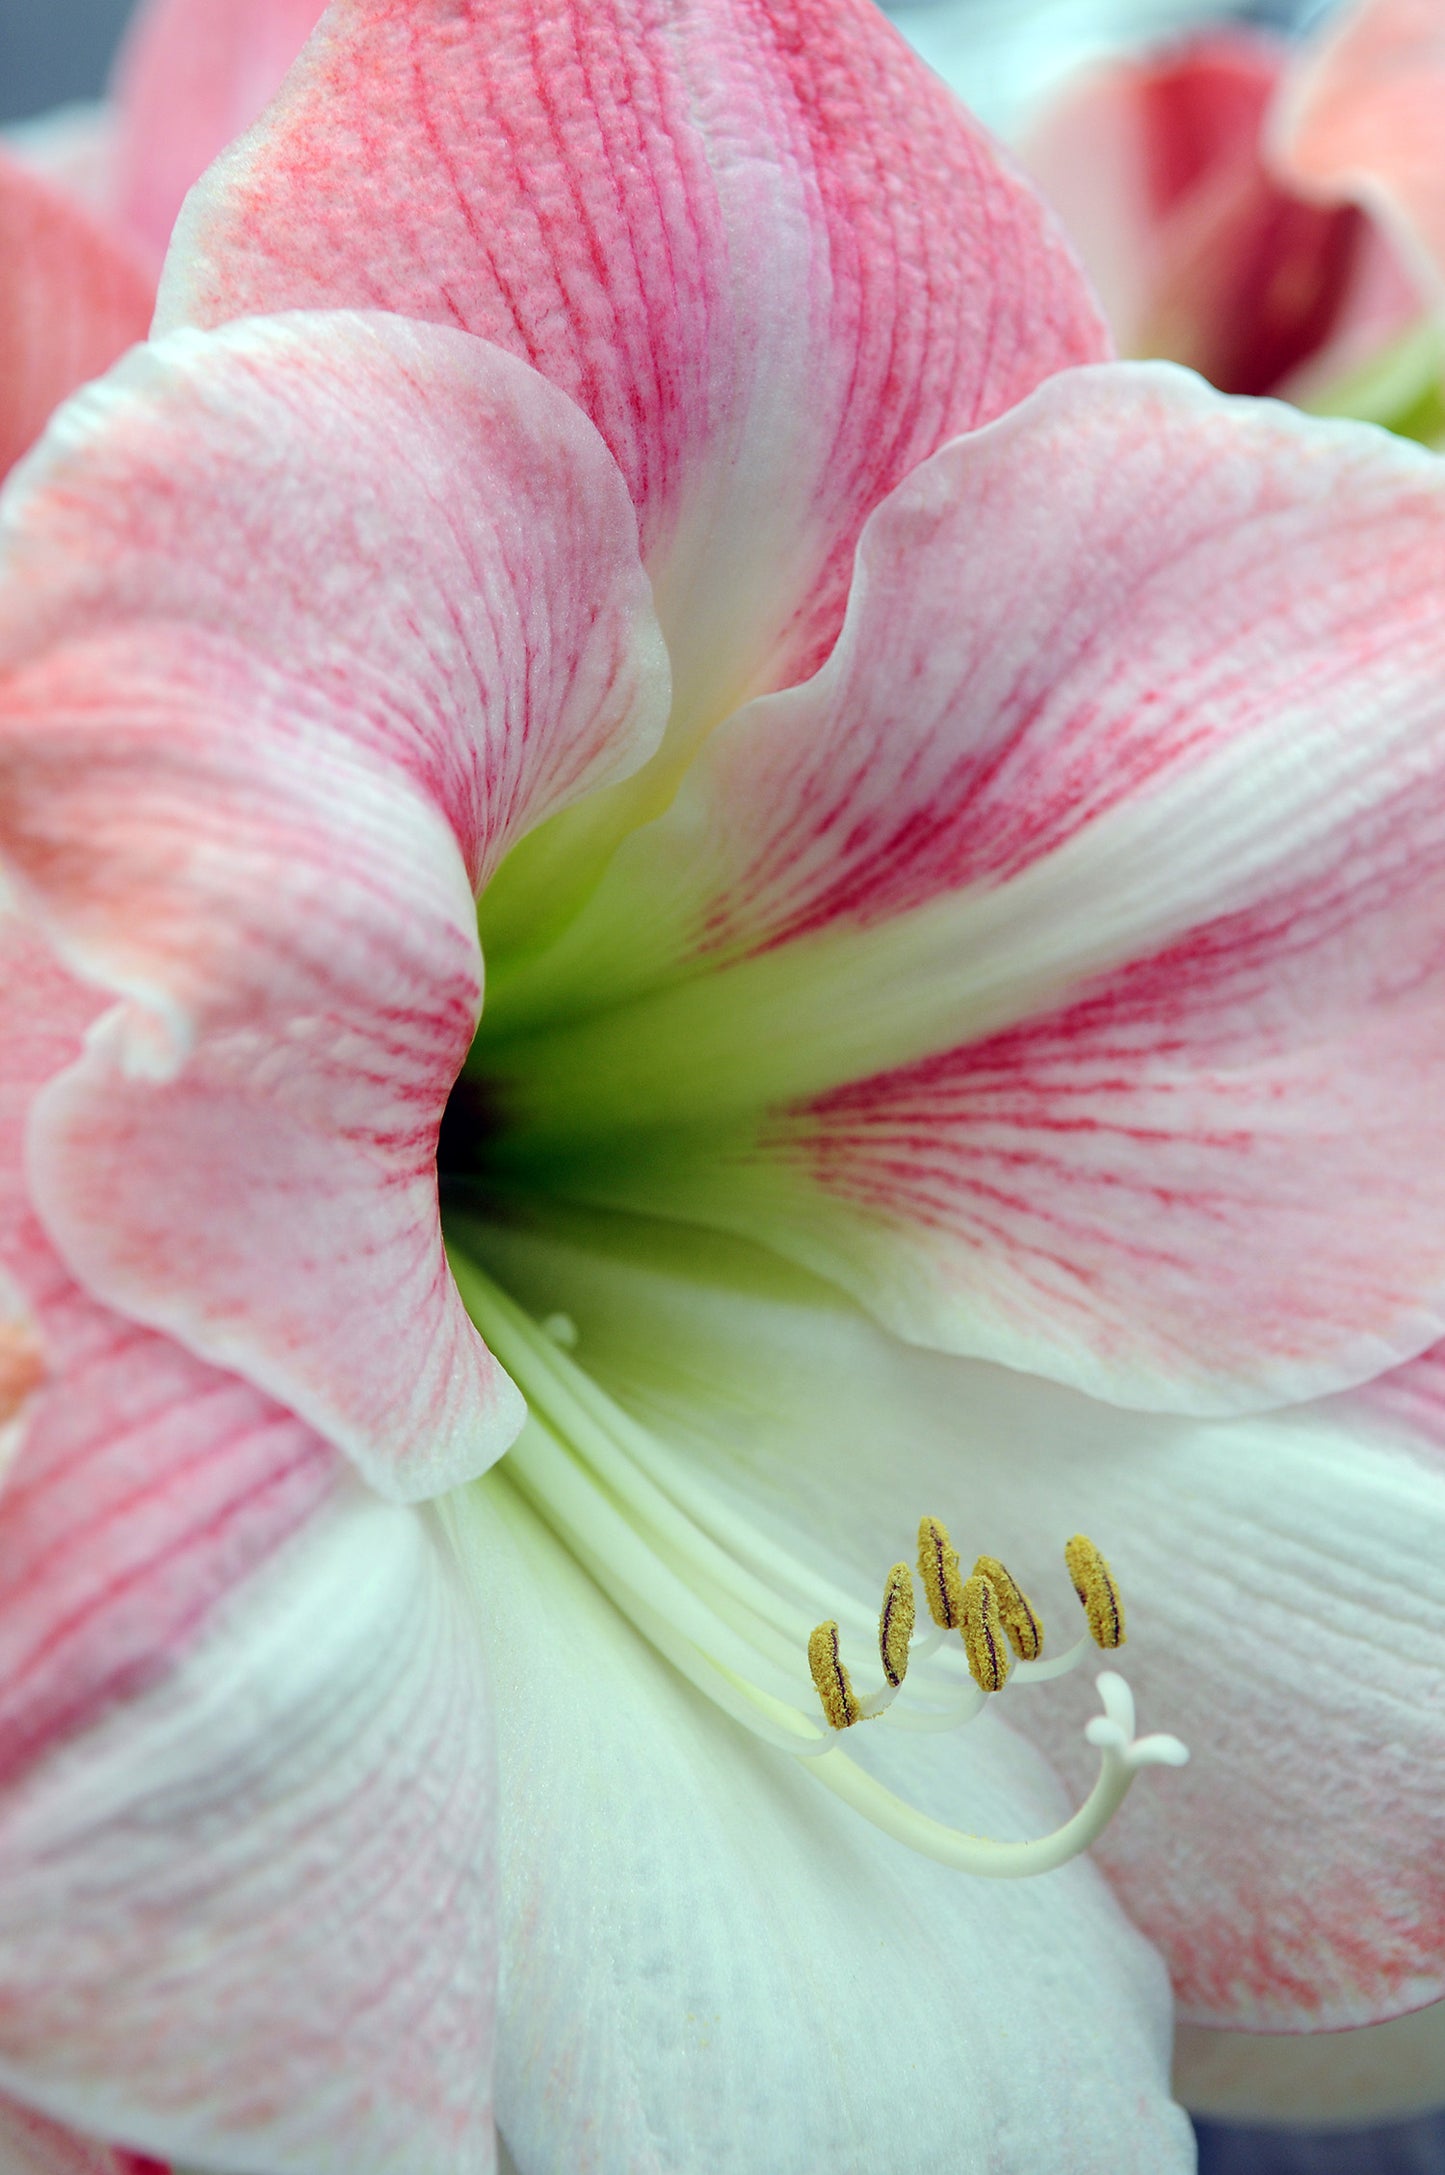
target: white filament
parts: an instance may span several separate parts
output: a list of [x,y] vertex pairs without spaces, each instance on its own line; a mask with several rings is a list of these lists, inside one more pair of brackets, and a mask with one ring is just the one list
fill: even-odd
[[[927,1856],[966,1871],[1005,1879],[1048,1870],[1086,1849],[1110,1819],[1142,1766],[1182,1763],[1188,1752],[1172,1736],[1134,1737],[1133,1699],[1122,1677],[1107,1670],[1097,1679],[1104,1708],[1085,1732],[1102,1756],[1096,1785],[1077,1813],[1052,1834],[1024,1843],[1001,1843],[957,1831],[914,1810],[867,1773],[841,1749],[839,1735],[808,1711],[802,1657],[819,1616],[876,1629],[867,1612],[729,1509],[575,1363],[555,1316],[537,1324],[464,1255],[452,1255],[458,1287],[476,1326],[527,1397],[530,1419],[501,1469],[628,1620],[684,1677],[732,1718],[775,1749],[809,1760],[811,1773],[875,1825]],[[966,1679],[944,1677],[944,1703],[917,1702],[913,1667],[936,1654],[942,1634],[932,1625],[913,1640],[901,1700],[888,1685],[859,1699],[861,1715],[915,1731],[955,1728],[979,1713],[990,1697]],[[1091,1648],[1086,1635],[1060,1655],[1014,1665],[1010,1683],[1044,1682],[1078,1665]]]

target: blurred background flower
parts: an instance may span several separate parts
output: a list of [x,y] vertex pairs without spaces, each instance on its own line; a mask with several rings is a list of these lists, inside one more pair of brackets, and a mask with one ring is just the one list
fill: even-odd
[[[1330,0],[1246,0],[1234,7],[1200,0],[910,0],[887,9],[916,48],[996,131],[1016,141],[1027,137],[1031,121],[1082,70],[1116,56],[1143,53],[1208,24],[1227,20],[1288,37],[1316,31],[1331,12]],[[0,125],[15,126],[54,109],[93,100],[101,94],[133,0],[55,0],[43,9],[33,0],[0,0]],[[1445,2114],[1444,2110],[1371,2131],[1253,2127],[1199,2119],[1200,2175],[1445,2175]]]

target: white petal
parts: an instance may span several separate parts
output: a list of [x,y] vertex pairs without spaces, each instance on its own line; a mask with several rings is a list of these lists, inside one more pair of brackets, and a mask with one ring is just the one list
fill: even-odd
[[[521,2175],[585,2168],[593,2175],[864,2175],[960,2164],[1016,2175],[1067,2165],[1073,2175],[1164,2175],[1193,2166],[1187,2126],[1165,2093],[1167,2007],[1156,1966],[1083,1861],[1037,1881],[981,1882],[933,1865],[866,1827],[787,1758],[759,1746],[694,1694],[643,1644],[499,1476],[469,1490],[457,1529],[477,1603],[491,1630],[500,1728],[502,1959],[497,2114]],[[1053,1825],[1063,1806],[1048,1770],[1019,1738],[986,1719],[960,1737],[872,1741],[858,1755],[936,1814],[1012,1835]]]
[[[1197,2021],[1295,2030],[1363,2024],[1441,1995],[1445,1805],[1437,1781],[1445,1695],[1437,1659],[1445,1644],[1445,1471],[1436,1401],[1418,1418],[1356,1395],[1263,1418],[1201,1423],[1120,1411],[1025,1376],[910,1348],[762,1254],[642,1227],[604,1257],[600,1225],[575,1250],[494,1234],[492,1268],[538,1315],[564,1309],[580,1332],[575,1357],[715,1476],[734,1506],[802,1549],[851,1566],[867,1604],[926,1513],[944,1518],[962,1551],[1000,1556],[1040,1605],[1050,1651],[1083,1628],[1060,1558],[1064,1541],[1083,1530],[1110,1558],[1123,1590],[1130,1638],[1121,1666],[1138,1695],[1141,1728],[1177,1732],[1193,1754],[1184,1771],[1146,1778],[1095,1850],[1132,1915],[1169,1955],[1182,2012]],[[1022,1688],[1013,1712],[1079,1786],[1092,1771],[1078,1735],[1092,1699],[1082,1684]]]

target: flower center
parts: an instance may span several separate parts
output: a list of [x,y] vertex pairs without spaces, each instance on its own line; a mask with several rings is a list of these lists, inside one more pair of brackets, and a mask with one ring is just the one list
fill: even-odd
[[[952,1729],[973,1720],[991,1699],[1074,1669],[1095,1644],[1111,1649],[1124,1641],[1123,1608],[1109,1568],[1090,1540],[1075,1535],[1064,1553],[1089,1629],[1063,1651],[1045,1658],[1043,1626],[1028,1599],[998,1559],[980,1556],[967,1579],[943,1524],[925,1516],[918,1531],[918,1578],[931,1624],[920,1634],[912,1568],[900,1561],[887,1572],[879,1617],[736,1512],[676,1451],[617,1404],[570,1354],[577,1332],[564,1316],[536,1322],[465,1254],[454,1250],[451,1262],[463,1300],[482,1335],[528,1399],[529,1420],[501,1470],[625,1617],[674,1668],[727,1715],[778,1751],[807,1761],[811,1773],[875,1825],[922,1853],[970,1873],[1009,1878],[1049,1870],[1088,1848],[1112,1817],[1142,1766],[1183,1764],[1187,1749],[1172,1735],[1135,1736],[1134,1701],[1124,1678],[1107,1670],[1096,1679],[1104,1710],[1085,1729],[1101,1760],[1095,1787],[1073,1817],[1050,1834],[1027,1842],[998,1842],[955,1829],[910,1807],[846,1755],[841,1734],[865,1719],[913,1730]],[[883,1683],[859,1694],[843,1656],[844,1633],[850,1641],[877,1638]]]

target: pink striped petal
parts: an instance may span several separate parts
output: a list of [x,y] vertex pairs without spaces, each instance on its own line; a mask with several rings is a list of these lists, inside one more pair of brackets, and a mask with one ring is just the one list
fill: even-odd
[[[60,2122],[177,2160],[283,2175],[348,2175],[404,2165],[428,2175],[489,2168],[492,2003],[490,1721],[475,1639],[424,1524],[363,1494],[336,1453],[290,1413],[151,1332],[107,1313],[73,1286],[26,1207],[20,1158],[26,1104],[55,1063],[69,1059],[95,1003],[13,922],[0,961],[0,1240],[43,1330],[49,1371],[0,1499],[0,2086]],[[81,2144],[0,2104],[0,2144],[41,2175],[139,2175],[156,2162]]]
[[153,280],[126,243],[107,232],[79,203],[5,154],[0,154],[0,474],[28,449],[56,407],[75,387],[107,368],[131,343],[144,338],[151,313]]
[[164,1338],[121,1321],[78,1294],[57,1262],[39,1299],[51,1372],[0,1501],[0,1787],[55,1740],[87,1727],[169,1670],[243,1575],[317,1515],[338,1481],[338,1459],[312,1431],[243,1382],[210,1369]]
[[675,740],[686,744],[752,689],[797,679],[824,655],[840,624],[855,541],[869,509],[945,438],[1002,412],[1051,371],[1103,352],[1095,308],[1046,214],[955,102],[867,0],[358,0],[333,12],[261,128],[216,168],[186,213],[168,271],[161,321],[212,324],[256,309],[374,304],[480,333],[534,364],[584,408],[618,460],[633,496],[678,682]]
[[1352,197],[1373,206],[1397,231],[1437,301],[1445,278],[1445,164],[1440,155],[1439,110],[1445,83],[1445,13],[1435,0],[1366,0],[1343,13],[1293,71],[1273,127],[1277,160],[1298,186],[1331,201]]
[[1386,286],[1380,265],[1386,248],[1357,207],[1310,204],[1274,177],[1263,160],[1264,128],[1285,55],[1273,42],[1235,29],[1209,31],[1158,58],[1120,61],[1089,75],[1042,117],[1025,154],[1031,171],[1064,218],[1103,297],[1119,344],[1129,354],[1169,357],[1196,368],[1223,390],[1251,395],[1276,391],[1330,347],[1340,368],[1344,341],[1358,346],[1357,319],[1366,314],[1372,339],[1384,340],[1406,323],[1419,307],[1403,277]]
[[72,964],[122,1001],[93,1026],[83,1058],[48,1088],[33,1120],[32,1175],[45,1222],[88,1289],[281,1399],[353,1455],[383,1491],[426,1495],[486,1466],[514,1435],[523,1405],[466,1320],[445,1266],[436,1212],[436,1128],[477,1019],[482,979],[472,894],[510,843],[541,816],[649,753],[665,706],[666,676],[622,483],[590,425],[542,379],[466,334],[343,315],[253,323],[144,350],[69,413],[11,506],[0,636],[0,848]]
[[1436,1081],[1445,1058],[1445,474],[1433,458],[1372,431],[1227,401],[1167,365],[1118,365],[1061,376],[1003,422],[938,454],[873,517],[840,646],[811,684],[753,704],[716,732],[673,811],[624,846],[591,908],[545,962],[498,988],[473,1064],[516,1130],[499,1145],[527,1182],[758,1236],[846,1286],[903,1335],[1048,1374],[1122,1403],[1206,1412],[1257,1407],[1353,1383],[1420,1349],[1445,1327],[1445,1167]]
[[118,121],[115,160],[116,213],[160,255],[164,250],[185,194],[214,158],[261,114],[320,18],[326,0],[146,0],[130,25],[113,82]]
[[0,1788],[55,1741],[98,1720],[134,1688],[162,1676],[241,1578],[261,1564],[321,1509],[345,1467],[335,1451],[245,1383],[221,1376],[167,1340],[107,1313],[73,1284],[41,1229],[28,1200],[24,1167],[27,1120],[34,1098],[56,1071],[74,1061],[98,1007],[97,997],[68,976],[31,930],[12,918],[0,949],[0,1020],[6,1059],[0,1079],[0,1261],[25,1298],[43,1339],[46,1379],[31,1404],[21,1453],[0,1491]]

